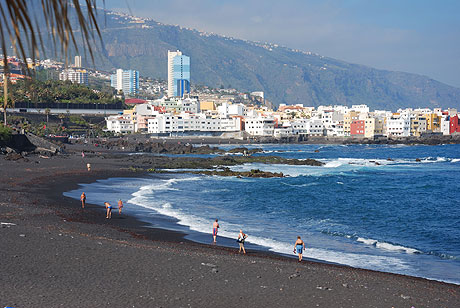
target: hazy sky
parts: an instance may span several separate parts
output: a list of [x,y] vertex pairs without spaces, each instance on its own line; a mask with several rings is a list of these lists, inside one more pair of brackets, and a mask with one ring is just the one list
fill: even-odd
[[363,64],[378,68],[422,74],[460,88],[460,0],[455,0],[105,0],[105,8],[126,12],[128,7],[134,15],[153,18],[157,21],[251,40],[276,43],[290,47],[318,53],[322,55],[354,63]]

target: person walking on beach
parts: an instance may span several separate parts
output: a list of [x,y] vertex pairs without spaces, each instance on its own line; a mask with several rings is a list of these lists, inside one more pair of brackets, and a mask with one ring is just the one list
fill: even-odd
[[239,252],[240,254],[242,250],[244,255],[245,254],[246,254],[244,246],[244,242],[245,240],[248,236],[240,229],[240,231],[238,235],[238,239],[237,240],[239,244]]
[[121,199],[119,199],[118,204],[118,208],[120,216],[121,215],[123,206],[123,203]]
[[112,207],[110,203],[108,202],[103,203],[105,204],[107,211],[106,215],[106,219],[111,219],[112,213]]
[[297,236],[297,239],[294,246],[294,254],[297,253],[299,258],[298,262],[301,262],[302,260],[302,256],[303,252],[305,249],[305,245],[303,241],[302,241],[300,236]]
[[213,221],[213,239],[215,244],[216,242],[217,235],[218,231],[219,226],[220,227],[218,223],[218,219],[216,219],[214,223]]
[[82,208],[85,208],[86,200],[86,196],[84,192],[82,192],[80,199],[81,200]]
[[87,163],[87,170],[90,171],[91,171],[91,164],[89,163]]

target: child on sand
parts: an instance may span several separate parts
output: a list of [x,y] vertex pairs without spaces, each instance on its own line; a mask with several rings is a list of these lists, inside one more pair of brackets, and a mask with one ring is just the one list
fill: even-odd
[[86,196],[84,192],[83,191],[80,198],[81,200],[82,208],[85,208],[86,200]]
[[103,203],[105,204],[107,210],[106,219],[111,219],[112,209],[112,208],[111,204],[108,202]]
[[118,204],[118,208],[120,216],[121,215],[123,206],[123,203],[121,199],[119,199]]
[[297,239],[295,243],[294,250],[294,255],[297,252],[299,258],[298,262],[301,262],[302,260],[302,254],[304,249],[305,251],[305,245],[303,241],[302,241],[300,236],[297,236]]

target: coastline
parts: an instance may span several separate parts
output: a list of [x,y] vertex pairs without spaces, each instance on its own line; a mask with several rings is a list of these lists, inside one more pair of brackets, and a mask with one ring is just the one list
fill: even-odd
[[[140,221],[128,216],[118,220],[105,221],[102,208],[91,204],[82,212],[78,201],[63,196],[62,192],[78,187],[78,183],[87,183],[106,178],[122,176],[140,176],[128,169],[129,163],[114,159],[93,157],[89,159],[95,167],[89,174],[85,169],[82,159],[73,154],[45,159],[37,158],[38,164],[31,159],[27,162],[13,162],[2,160],[0,164],[8,180],[2,185],[1,222],[15,223],[15,226],[3,227],[2,247],[9,247],[1,253],[3,274],[0,283],[0,305],[19,307],[65,304],[69,307],[77,307],[92,302],[103,306],[124,307],[128,304],[156,306],[186,306],[190,303],[194,306],[211,306],[218,303],[231,307],[243,301],[257,307],[294,304],[304,300],[315,306],[334,306],[341,302],[344,307],[359,306],[386,307],[391,306],[438,307],[454,307],[459,305],[460,286],[420,278],[353,268],[345,266],[308,261],[298,264],[294,259],[268,252],[257,252],[250,250],[247,256],[238,256],[235,249],[196,243],[185,239],[185,234],[167,230],[150,228]],[[116,295],[110,294],[107,298],[89,294],[94,286],[102,287],[107,278],[109,282],[114,276]],[[143,291],[153,295],[149,298],[137,296],[140,291],[134,287],[139,284],[129,273],[134,270],[144,269],[154,276],[143,274]],[[56,274],[57,281],[37,274],[44,261],[46,269]],[[76,277],[69,277],[66,273],[70,266]],[[62,252],[70,257],[62,260],[57,256]],[[210,289],[217,294],[217,298],[209,298]],[[27,247],[20,243],[19,239],[27,240]],[[193,282],[199,280],[201,286],[194,286]],[[52,257],[53,262],[49,264],[46,257]],[[113,251],[123,256],[112,256]],[[87,256],[88,262],[79,261]],[[50,288],[60,289],[59,294]],[[151,254],[155,255],[156,259],[150,260]],[[106,259],[112,267],[107,268]],[[139,263],[139,257],[145,264]],[[53,249],[45,250],[50,245]]]

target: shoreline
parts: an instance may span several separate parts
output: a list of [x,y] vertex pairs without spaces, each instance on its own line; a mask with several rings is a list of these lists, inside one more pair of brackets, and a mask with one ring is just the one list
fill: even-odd
[[[236,294],[242,294],[246,302],[256,307],[298,303],[301,299],[327,306],[333,306],[340,302],[345,306],[372,306],[379,307],[411,305],[418,307],[455,307],[460,303],[460,289],[458,285],[415,277],[356,268],[307,260],[300,264],[294,259],[271,252],[260,252],[248,251],[248,256],[239,256],[234,252],[238,249],[197,243],[187,240],[183,233],[147,227],[145,223],[132,216],[117,220],[116,225],[106,221],[100,206],[89,205],[82,213],[78,200],[63,196],[62,192],[78,188],[78,183],[91,183],[101,179],[120,176],[140,176],[128,169],[129,162],[121,162],[114,159],[93,157],[89,159],[96,168],[89,174],[84,168],[84,162],[74,155],[45,159],[37,158],[38,162],[13,162],[1,160],[0,165],[6,173],[7,182],[0,186],[3,192],[0,201],[0,222],[15,222],[15,226],[0,228],[0,232],[8,233],[0,238],[0,242],[9,250],[0,252],[3,262],[0,269],[5,273],[0,279],[0,305],[22,307],[64,303],[69,307],[76,307],[92,303],[107,305],[105,298],[93,295],[90,288],[65,275],[70,263],[86,275],[75,272],[76,277],[92,287],[97,283],[116,277],[113,288],[122,294],[110,297],[114,308],[133,304],[161,306],[186,305],[191,302],[195,306],[209,306],[220,303],[233,308],[239,302],[232,300]],[[126,275],[134,268],[145,267],[138,259],[147,264],[160,262],[164,268],[153,266],[156,274],[152,277],[141,275],[145,281],[144,290],[155,284],[161,291],[151,291],[154,299],[137,296],[136,281]],[[24,265],[22,255],[36,258],[26,258],[40,272],[39,264],[46,264],[45,269],[57,272],[62,285],[55,284],[48,279],[21,269]],[[190,279],[196,279],[196,271],[210,280],[200,280],[205,290],[189,289]],[[19,238],[16,230],[35,240],[25,247],[13,239]],[[113,260],[114,268],[123,273],[121,278],[112,268],[106,269],[106,259]],[[74,289],[80,287],[86,297],[78,293],[67,293],[71,280]],[[109,251],[123,254],[123,262],[118,264]],[[73,257],[82,253],[91,261],[83,263]],[[178,269],[172,276],[168,264],[170,258]],[[28,290],[28,280],[42,285],[34,290]],[[211,287],[219,297],[210,299],[206,294]],[[69,258],[61,261],[55,253],[69,254]],[[162,288],[154,277],[161,277],[166,287]],[[43,259],[45,255],[55,261],[50,265]],[[64,294],[56,294],[50,287],[58,288]],[[52,242],[57,239],[61,241],[55,248]],[[89,266],[92,270],[84,272],[85,266]],[[56,249],[43,250],[48,245]],[[252,274],[246,278],[240,272]],[[177,281],[182,281],[184,285],[178,287]],[[18,281],[23,281],[26,286],[18,285]],[[77,246],[68,245],[72,242],[78,242]],[[54,240],[44,240],[51,235]],[[152,253],[156,256],[153,260],[149,257]],[[62,166],[71,166],[64,171]],[[89,246],[90,250],[80,249]],[[164,294],[170,294],[166,300]]]
[[[123,226],[129,228],[134,225],[143,228],[151,229],[163,232],[172,232],[180,239],[187,242],[202,245],[205,247],[218,248],[231,252],[239,248],[234,244],[235,239],[218,235],[218,243],[214,245],[211,241],[211,237],[210,233],[191,230],[189,226],[179,224],[176,218],[157,213],[155,219],[164,220],[152,226],[151,222],[145,221],[135,215],[125,214],[122,217],[128,217],[133,223]],[[358,267],[331,261],[322,260],[304,256],[302,260],[311,262],[338,266],[342,267],[369,271],[397,275],[414,278],[460,286],[460,283],[439,279],[387,271]],[[275,258],[275,259],[284,258],[291,260],[297,260],[297,255],[292,255],[270,250],[269,247],[246,242],[245,247],[252,255],[260,257]],[[82,184],[90,184],[95,183],[99,180],[106,180],[126,177],[127,176],[116,177],[108,177],[104,176],[103,178],[97,178],[91,182],[86,182],[76,183],[75,190]],[[156,174],[145,171],[138,174],[133,173],[131,177],[138,178],[146,178]],[[100,211],[102,216],[105,211],[103,205],[90,204]],[[72,200],[75,204],[80,199],[67,196],[62,197]],[[176,174],[183,174],[179,172],[165,172],[164,174],[173,176]],[[114,218],[118,215],[116,206],[114,206],[113,213]],[[62,194],[69,191],[61,191]],[[210,240],[205,240],[206,237]]]

